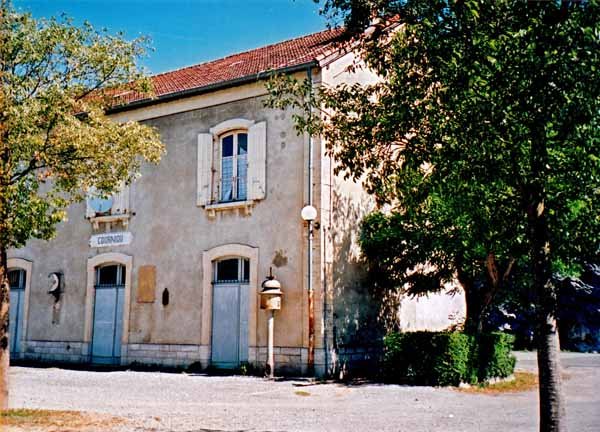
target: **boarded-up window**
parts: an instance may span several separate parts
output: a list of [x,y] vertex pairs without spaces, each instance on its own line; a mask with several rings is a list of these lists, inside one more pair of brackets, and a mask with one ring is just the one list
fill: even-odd
[[140,267],[138,271],[137,303],[153,303],[155,300],[156,272],[156,267],[153,265],[146,265]]

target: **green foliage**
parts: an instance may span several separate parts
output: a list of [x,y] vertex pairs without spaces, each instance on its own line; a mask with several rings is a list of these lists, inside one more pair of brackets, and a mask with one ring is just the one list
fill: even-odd
[[485,334],[478,336],[457,332],[410,332],[406,333],[389,333],[384,340],[385,353],[383,366],[384,376],[387,381],[432,386],[457,385],[463,382],[472,384],[484,382],[490,378],[510,376],[514,370],[515,360],[511,353],[513,339],[509,336],[501,333]]
[[29,238],[50,239],[54,234],[56,224],[66,219],[66,207],[73,202],[82,200],[92,187],[102,194],[112,194],[120,185],[135,180],[143,161],[157,163],[164,150],[156,129],[133,122],[116,123],[104,114],[117,100],[114,96],[123,91],[141,91],[148,86],[136,64],[136,59],[144,53],[146,41],[142,38],[130,42],[104,31],[98,32],[87,23],[77,28],[68,18],[36,20],[29,15],[16,12],[7,1],[2,1],[0,11],[0,249],[23,246]]
[[472,338],[466,334],[455,332],[449,333],[416,332],[412,333],[392,333],[385,337],[384,344],[385,348],[384,367],[384,375],[387,380],[420,385],[457,385],[468,377],[469,354]]
[[[390,272],[390,279],[415,294],[437,289],[455,274],[468,295],[469,313],[485,311],[498,291],[506,287],[516,270],[524,283],[531,283],[531,253],[544,249],[552,269],[576,273],[582,262],[597,259],[600,234],[600,160],[597,153],[600,142],[600,47],[599,4],[597,0],[583,2],[463,1],[326,0],[324,12],[342,18],[352,32],[372,24],[373,31],[357,36],[361,60],[382,79],[370,85],[323,86],[315,92],[290,78],[270,81],[271,107],[293,106],[305,112],[308,104],[320,115],[298,115],[297,128],[322,135],[337,163],[336,172],[361,183],[380,203],[389,205],[390,216],[375,216],[364,224],[363,250],[373,252],[371,261]],[[425,275],[408,276],[416,259],[424,257],[432,266]],[[373,17],[383,18],[397,13],[402,24],[388,32]]]
[[477,340],[478,348],[478,378],[479,382],[483,382],[492,378],[505,378],[511,375],[514,371],[516,359],[512,354],[512,349],[514,345],[515,337],[510,334],[499,332],[481,334]]

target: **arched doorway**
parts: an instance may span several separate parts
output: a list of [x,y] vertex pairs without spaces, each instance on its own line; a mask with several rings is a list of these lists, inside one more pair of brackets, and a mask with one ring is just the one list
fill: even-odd
[[121,342],[123,331],[123,311],[125,299],[126,269],[125,265],[109,263],[95,267],[94,298],[91,357],[92,363],[101,364],[119,364],[121,355]]
[[14,358],[18,357],[22,351],[21,346],[21,340],[23,339],[25,308],[25,292],[27,280],[27,273],[25,269],[19,268],[9,269],[8,274],[10,290],[9,332],[10,356]]
[[218,368],[232,369],[238,367],[241,362],[248,361],[248,336],[249,332],[248,323],[250,267],[249,259],[238,257],[229,257],[213,261],[213,292],[211,356],[211,365]]

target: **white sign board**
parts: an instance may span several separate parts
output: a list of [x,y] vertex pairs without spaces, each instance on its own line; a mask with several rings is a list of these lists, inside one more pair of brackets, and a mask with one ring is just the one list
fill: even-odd
[[115,246],[126,245],[130,244],[132,240],[132,236],[131,232],[116,232],[112,233],[106,233],[94,235],[90,239],[90,247],[94,248]]

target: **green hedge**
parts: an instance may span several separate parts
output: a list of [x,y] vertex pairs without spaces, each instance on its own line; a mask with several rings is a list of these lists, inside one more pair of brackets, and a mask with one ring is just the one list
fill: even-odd
[[516,358],[512,355],[512,351],[515,339],[514,336],[506,333],[494,332],[495,333],[482,334],[479,338],[478,349],[479,362],[479,372],[478,374],[479,382],[483,382],[491,378],[505,378],[513,374],[516,362]]
[[421,385],[457,385],[463,382],[474,384],[495,377],[507,377],[513,373],[515,360],[511,353],[513,336],[502,333],[494,333],[475,336],[458,332],[411,332],[409,333],[392,333],[387,335],[384,341],[385,351],[383,372],[385,381]]

